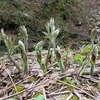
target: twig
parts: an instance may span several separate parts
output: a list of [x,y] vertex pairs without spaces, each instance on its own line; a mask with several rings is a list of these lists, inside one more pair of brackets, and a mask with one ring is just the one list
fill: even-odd
[[66,86],[54,92],[59,92],[64,90],[69,87],[67,86]]
[[[18,95],[28,90],[33,89],[31,88],[27,88],[29,89],[25,89],[22,91],[11,95],[3,98],[2,100],[4,100],[11,97]],[[36,86],[38,79],[34,84],[33,86],[35,87],[35,84]]]
[[80,88],[68,83],[63,81],[58,80],[58,82],[60,82],[69,86],[71,86],[77,89],[82,91],[89,96],[96,100],[97,100],[94,96],[81,89]]
[[[35,83],[32,82],[29,88],[30,88],[30,91],[25,95],[27,96],[32,90],[33,92],[34,86],[43,78],[39,78]],[[51,70],[47,72],[43,75],[49,74],[48,73],[51,71],[53,70]],[[38,84],[36,87],[39,86]]]
[[66,100],[69,100],[73,97],[73,93],[70,93],[70,94],[67,98]]
[[14,82],[7,69],[5,69],[5,63],[3,66],[4,69],[7,73],[14,87],[16,92],[17,92],[17,90],[16,86]]
[[[80,68],[76,69],[79,71],[76,72],[75,68],[70,68],[72,69],[69,69],[64,73],[59,76],[61,76],[60,79],[65,78],[63,77],[67,77],[73,75],[77,75],[79,72]],[[94,73],[100,73],[100,67],[96,67],[94,70]],[[90,70],[90,68],[86,68],[86,69],[84,73],[85,74],[89,74]]]
[[[20,84],[22,81],[22,83],[26,80],[33,76],[34,75],[32,75],[28,77],[23,79],[20,81],[14,84],[16,85]],[[14,86],[12,85],[8,87],[5,91],[6,91],[12,88]]]
[[28,90],[29,89],[26,89],[20,92],[18,92],[9,96],[2,98],[2,100],[5,100],[12,97],[20,94]]
[[62,91],[64,92],[60,92],[54,93],[56,92],[49,94],[47,95],[49,96],[53,96],[63,94],[69,93],[71,91]]
[[26,96],[33,90],[35,86],[41,79],[40,77],[33,85],[33,81],[32,83],[30,87],[29,86],[30,91],[26,94]]
[[[88,56],[84,59],[86,59],[79,73],[79,76],[82,76],[83,72],[84,73],[87,66],[90,62],[90,58],[89,58],[93,51],[96,46],[100,44],[100,42],[98,42],[92,49]],[[91,70],[91,69],[90,68],[90,70]]]
[[79,99],[80,100],[82,99],[81,95],[76,91],[78,90],[73,90],[73,92]]
[[44,87],[42,90],[43,90],[44,99],[47,100],[46,95]]

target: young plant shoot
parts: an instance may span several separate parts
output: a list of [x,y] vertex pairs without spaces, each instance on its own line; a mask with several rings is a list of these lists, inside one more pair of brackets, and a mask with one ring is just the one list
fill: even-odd
[[56,53],[56,57],[59,67],[61,71],[61,72],[65,72],[65,67],[63,63],[60,51],[60,47],[57,47]]
[[25,26],[20,26],[20,35],[23,42],[25,46],[25,51],[28,52],[28,37],[27,28],[26,30]]
[[[90,63],[91,63],[90,74],[91,75],[95,74],[94,73],[94,69],[96,65],[96,60],[98,55],[98,51],[97,44],[94,44],[94,43],[96,36],[96,28],[93,28],[91,32],[91,43],[92,45],[90,54],[91,54],[91,57],[92,58],[87,57],[89,58],[87,59],[83,62],[83,66],[80,72],[79,76],[83,76],[82,75],[84,72],[86,68],[89,64]],[[90,56],[90,55],[89,55],[89,56]]]
[[43,72],[47,72],[47,66],[44,65],[42,59],[42,50],[44,42],[42,41],[41,41],[38,43],[37,44],[35,48],[37,56],[37,60],[39,64],[41,69]]
[[96,28],[93,28],[91,32],[91,41],[92,47],[91,60],[91,65],[90,74],[93,75],[94,73],[94,69],[96,64],[96,60],[98,55],[98,49],[96,44],[94,44],[94,43],[96,36]]
[[27,72],[29,69],[28,64],[27,53],[26,52],[24,43],[20,40],[18,42],[21,52],[21,56],[23,61],[24,72]]
[[19,72],[22,72],[19,66],[12,57],[12,55],[13,51],[19,46],[15,46],[14,43],[14,41],[10,38],[8,38],[6,34],[5,34],[3,29],[1,29],[1,35],[6,47],[7,47],[8,55],[8,57],[13,64],[15,65]]
[[46,40],[47,38],[49,42],[48,51],[48,52],[45,64],[47,67],[48,63],[48,60],[50,56],[50,48],[53,48],[55,54],[56,44],[56,39],[59,34],[59,29],[56,29],[54,23],[54,19],[52,18],[49,20],[51,21],[46,24],[46,28],[47,32],[42,32],[45,34]]

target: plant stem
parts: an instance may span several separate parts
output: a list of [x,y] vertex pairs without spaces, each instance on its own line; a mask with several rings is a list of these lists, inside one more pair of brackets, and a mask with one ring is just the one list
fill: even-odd
[[93,75],[95,66],[95,65],[94,63],[91,67],[90,71],[90,75]]
[[56,58],[59,65],[60,70],[63,72],[65,72],[65,67],[62,60],[61,55],[57,50],[56,52]]
[[20,68],[11,56],[8,54],[8,56],[11,61],[11,63],[12,61],[14,65],[15,65],[19,72],[23,72],[22,71]]
[[49,45],[48,51],[45,64],[46,68],[48,64],[48,59],[50,55],[50,47],[52,46]]
[[24,70],[24,72],[27,72],[29,70],[28,65],[27,57],[23,58]]
[[27,55],[25,51],[22,49],[21,51],[21,55],[23,62],[24,68],[24,72],[27,72],[29,70],[28,65]]
[[83,66],[79,74],[79,76],[83,76],[82,75],[84,72],[87,66],[90,62],[90,60],[87,60],[87,61],[83,63]]
[[61,72],[65,72],[64,65],[62,61],[60,61],[59,64],[59,66],[61,70]]
[[28,51],[28,39],[24,39],[25,49],[27,53]]

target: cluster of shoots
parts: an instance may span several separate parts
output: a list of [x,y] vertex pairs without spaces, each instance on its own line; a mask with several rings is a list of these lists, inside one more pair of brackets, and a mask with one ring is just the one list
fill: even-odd
[[21,72],[21,70],[19,66],[12,57],[12,55],[13,51],[19,46],[15,46],[14,43],[15,43],[14,40],[13,41],[10,37],[9,39],[6,34],[5,34],[3,29],[1,29],[1,36],[4,42],[6,47],[7,47],[8,54],[8,58],[9,58],[12,63],[13,61],[14,66],[15,65],[19,72]]
[[28,47],[28,36],[27,31],[25,27],[26,26],[21,26],[20,29],[20,31],[22,35],[22,40],[23,41],[19,40],[18,45],[15,45],[15,40],[12,40],[12,38],[10,38],[5,34],[3,29],[1,29],[1,36],[4,42],[6,47],[7,47],[8,55],[8,57],[10,60],[16,67],[18,71],[18,72],[22,72],[22,69],[20,67],[13,58],[12,55],[14,51],[16,48],[20,48],[22,60],[23,60],[23,66],[24,72],[28,71],[29,70],[28,65],[27,55]]
[[87,57],[87,59],[83,62],[82,66],[83,64],[83,66],[79,74],[79,76],[83,76],[82,75],[84,72],[86,68],[89,64],[91,64],[90,71],[90,75],[93,75],[94,73],[94,69],[96,65],[96,62],[98,54],[98,44],[96,44],[94,43],[96,38],[96,28],[93,28],[91,32],[91,51],[89,55],[91,57]]
[[[37,56],[37,61],[39,64],[41,69],[44,73],[48,71],[48,64],[53,62],[57,62],[58,65],[60,70],[62,71],[60,72],[65,72],[65,67],[63,62],[62,57],[60,50],[60,47],[56,44],[57,38],[59,34],[60,30],[55,28],[54,19],[52,18],[49,20],[51,21],[46,24],[46,32],[43,32],[43,34],[45,35],[45,39],[46,40],[38,42],[35,48]],[[19,72],[23,72],[21,71],[27,72],[29,70],[28,63],[27,55],[28,49],[28,34],[26,29],[25,26],[20,26],[20,35],[21,39],[18,41],[18,45],[15,45],[15,41],[10,38],[8,38],[5,34],[3,29],[1,29],[1,36],[7,48],[8,54],[8,56],[11,61],[16,67]],[[91,32],[91,45],[92,45],[90,56],[91,54],[91,58],[87,57],[89,58],[83,61],[83,59],[81,55],[78,54],[73,58],[79,61],[81,61],[81,65],[83,66],[79,74],[80,77],[84,72],[87,66],[91,63],[90,74],[93,75],[95,66],[96,65],[96,61],[98,54],[98,50],[97,45],[99,44],[94,44],[95,39],[96,35],[96,28],[94,28]],[[22,70],[13,58],[12,55],[14,51],[17,48],[21,49],[20,50],[22,60],[23,64],[23,70]],[[48,48],[46,58],[44,62],[42,56],[43,47],[45,43],[46,42],[48,41]]]
[[[37,55],[37,60],[40,65],[42,70],[46,72],[48,69],[47,67],[48,65],[49,60],[51,63],[53,57],[54,57],[55,57],[54,60],[58,62],[59,67],[62,72],[64,72],[65,71],[61,56],[60,52],[57,48],[56,42],[57,38],[58,34],[59,36],[59,32],[60,30],[55,28],[54,19],[52,18],[51,17],[50,22],[49,21],[46,25],[46,31],[48,32],[43,32],[45,36],[45,37],[48,41],[49,46],[48,44],[48,50],[45,62],[44,63],[43,65],[42,56],[42,52],[41,54],[42,49],[39,48],[42,46],[43,46],[43,41],[42,41],[38,43],[37,43],[36,47],[35,51],[36,49]],[[52,48],[52,52],[51,50]],[[52,58],[51,56],[52,56],[53,56]],[[44,42],[45,44],[45,41]]]

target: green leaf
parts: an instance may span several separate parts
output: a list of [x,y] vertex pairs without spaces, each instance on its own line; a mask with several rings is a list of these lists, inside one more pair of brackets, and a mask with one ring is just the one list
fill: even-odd
[[42,95],[40,95],[36,97],[35,100],[44,100],[44,96]]
[[70,84],[75,84],[76,81],[70,78],[71,77],[66,77],[65,79],[64,77],[64,82],[66,82]]
[[5,99],[8,100],[19,100],[14,98],[8,98],[10,99]]
[[12,74],[11,76],[12,78],[16,78],[18,76],[16,74]]
[[64,80],[64,82],[70,83],[71,82],[71,78],[70,77],[66,77]]
[[38,79],[38,77],[31,77],[30,76],[29,81],[34,82],[32,81],[37,81]]
[[14,93],[23,91],[24,90],[24,86],[20,84],[16,86],[17,92],[14,88],[13,91]]
[[83,56],[81,54],[77,54],[74,56],[74,60],[80,62],[84,61],[83,60]]
[[85,46],[81,51],[82,54],[87,55],[89,54],[92,48],[92,46],[93,45],[89,44]]
[[[66,77],[65,79],[64,77],[64,82],[65,82],[69,84],[74,85],[75,84],[75,80],[71,79],[70,77]],[[71,86],[68,88],[72,91],[75,89],[73,88],[75,87]]]
[[69,100],[79,100],[77,96],[75,95]]

